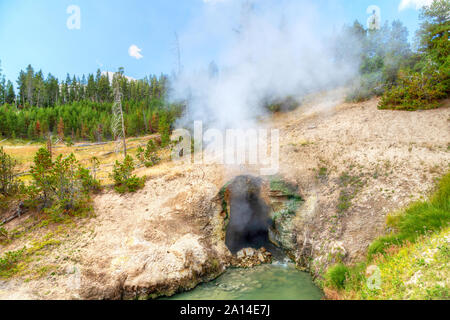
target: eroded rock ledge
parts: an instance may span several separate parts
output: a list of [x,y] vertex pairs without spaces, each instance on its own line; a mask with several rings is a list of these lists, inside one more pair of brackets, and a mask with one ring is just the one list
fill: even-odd
[[124,197],[111,192],[101,195],[102,202],[96,201],[96,211],[100,213],[93,238],[88,240],[81,259],[81,283],[78,296],[83,299],[145,299],[172,295],[178,292],[191,289],[201,282],[208,281],[223,273],[230,264],[231,255],[225,245],[220,231],[222,227],[221,206],[214,200],[219,192],[215,184],[205,182],[202,175],[181,172],[172,177],[167,175],[148,181],[144,189],[135,194]]
[[[247,248],[246,243],[233,255],[226,245],[230,222],[233,218],[231,185],[249,183],[244,199],[256,200],[258,211],[263,205],[269,218],[265,226],[263,216],[260,224],[256,228],[266,227],[268,241],[282,247],[292,258],[296,255],[295,233],[301,222],[301,212],[304,202],[296,187],[276,178],[269,180],[246,176],[238,177],[219,190],[213,184],[206,184],[196,177],[191,176],[189,184],[180,187],[179,180],[164,179],[149,182],[144,189],[133,196],[138,203],[142,200],[142,208],[137,211],[127,207],[119,195],[111,193],[102,197],[110,197],[110,202],[103,202],[96,210],[107,210],[108,216],[104,215],[96,229],[95,242],[89,245],[83,260],[80,295],[84,299],[145,299],[172,295],[178,292],[192,289],[199,283],[211,280],[223,273],[228,266],[249,267],[271,262],[273,255],[263,247]],[[174,197],[173,192],[154,192],[155,189],[161,189],[163,184],[168,189],[180,188]],[[148,204],[145,200],[146,196],[155,199]],[[260,233],[257,229],[256,240],[261,240]],[[250,222],[251,229],[256,226]],[[117,238],[110,238],[113,233]]]

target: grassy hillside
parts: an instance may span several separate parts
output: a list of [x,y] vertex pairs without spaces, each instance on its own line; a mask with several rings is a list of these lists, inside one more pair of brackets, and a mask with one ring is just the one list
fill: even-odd
[[450,277],[450,270],[448,266],[450,258],[450,172],[441,179],[435,194],[427,201],[415,203],[398,213],[388,217],[387,224],[391,233],[375,240],[369,248],[366,261],[350,266],[339,264],[332,267],[327,271],[324,282],[325,290],[329,298],[338,299],[450,299],[449,281]]

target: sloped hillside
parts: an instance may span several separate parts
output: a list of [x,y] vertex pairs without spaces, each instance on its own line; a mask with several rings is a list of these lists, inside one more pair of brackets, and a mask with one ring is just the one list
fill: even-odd
[[[34,228],[23,237],[16,239],[0,248],[2,254],[34,245],[40,249],[16,263],[22,272],[0,279],[0,299],[15,298],[61,299],[144,298],[173,293],[180,289],[188,289],[223,272],[230,260],[230,254],[221,235],[221,206],[217,199],[220,189],[235,176],[243,174],[259,175],[259,168],[184,165],[166,162],[150,169],[141,168],[136,173],[149,176],[145,188],[134,194],[119,195],[111,191],[105,191],[94,198],[95,217],[76,219],[65,225]],[[333,93],[310,98],[298,109],[289,113],[277,115],[265,121],[268,126],[280,129],[280,176],[297,187],[304,202],[298,209],[289,229],[289,238],[295,245],[292,256],[300,266],[317,275],[327,267],[337,261],[351,262],[362,258],[371,242],[385,231],[386,214],[428,194],[434,186],[434,180],[448,171],[450,162],[450,107],[414,113],[377,110],[377,99],[358,104],[340,103],[340,96]],[[17,228],[29,218],[23,217],[5,228]]]

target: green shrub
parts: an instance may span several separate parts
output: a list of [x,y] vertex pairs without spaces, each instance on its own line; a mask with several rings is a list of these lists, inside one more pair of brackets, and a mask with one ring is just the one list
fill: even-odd
[[111,176],[113,178],[115,185],[115,190],[120,193],[130,192],[134,192],[143,187],[145,183],[145,178],[139,178],[135,175],[132,174],[135,168],[133,158],[129,155],[125,157],[123,162],[116,161]]
[[113,170],[112,177],[114,180],[116,184],[120,184],[126,181],[131,177],[132,173],[135,168],[134,163],[132,157],[128,155],[128,157],[127,155],[122,163],[117,160],[115,163]]
[[444,83],[448,76],[438,72],[434,71],[435,72],[425,73],[401,72],[398,79],[399,84],[386,91],[382,97],[379,104],[379,109],[385,109],[404,110],[411,111],[437,108],[440,104],[439,101],[447,97],[446,87]]
[[266,99],[266,100],[263,104],[265,109],[273,113],[282,112],[286,112],[294,110],[298,107],[300,103],[294,98],[289,96],[283,99]]
[[93,190],[100,187],[99,182],[92,177],[89,171],[81,166],[72,153],[66,157],[59,155],[54,162],[52,160],[50,154],[45,148],[40,148],[36,154],[34,159],[34,163],[31,169],[32,183],[28,189],[28,196],[35,205],[41,204],[43,208],[52,208],[58,212],[66,212],[79,209],[78,208],[88,196],[89,191]]
[[328,174],[328,169],[326,167],[322,167],[319,169],[318,176],[320,178],[325,178]]
[[129,192],[135,192],[140,189],[144,187],[145,181],[145,179],[136,177],[137,176],[133,176],[127,180],[126,183],[126,187],[127,187]]
[[78,169],[77,175],[81,182],[83,192],[87,193],[86,194],[90,192],[90,191],[97,192],[101,190],[101,186],[100,182],[93,177],[90,172],[89,169],[84,168],[80,166]]
[[157,147],[153,140],[149,140],[146,146],[145,150],[140,146],[137,151],[137,157],[141,163],[145,165],[147,167],[151,167],[157,164],[160,160],[160,159],[157,154]]
[[10,156],[4,152],[3,147],[0,147],[0,194],[7,196],[11,195],[17,192],[19,188],[19,184],[15,177],[16,173],[14,169],[18,162]]
[[55,182],[55,177],[52,173],[52,167],[53,165],[50,153],[44,148],[40,148],[36,154],[34,158],[34,163],[31,167],[30,173],[33,179],[32,186],[34,193],[42,197],[44,207],[48,205]]
[[342,214],[343,213],[349,209],[352,205],[352,201],[354,196],[354,194],[349,192],[345,190],[341,190],[340,193],[338,200],[337,209],[338,213]]
[[52,180],[54,183],[52,190],[57,204],[62,208],[66,210],[74,209],[76,204],[81,196],[81,188],[82,190],[81,182],[78,178],[78,163],[73,154],[71,154],[67,157],[63,158],[63,156],[59,155],[52,165]]
[[328,269],[327,274],[326,272],[325,278],[327,282],[327,284],[335,288],[340,289],[344,288],[345,284],[346,281],[350,274],[349,268],[342,264],[336,264]]
[[366,280],[365,272],[367,268],[367,263],[365,262],[360,262],[348,268],[348,273],[346,276],[346,281],[345,279],[344,285],[345,289],[357,290],[361,288],[363,284]]

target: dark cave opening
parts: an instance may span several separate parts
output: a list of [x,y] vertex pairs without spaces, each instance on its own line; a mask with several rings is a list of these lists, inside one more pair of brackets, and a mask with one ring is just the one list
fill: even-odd
[[269,228],[272,223],[269,214],[269,207],[261,197],[261,188],[262,180],[258,178],[250,176],[239,176],[232,180],[227,188],[228,194],[228,202],[230,215],[226,233],[226,237],[225,242],[229,250],[234,254],[244,248],[253,248],[258,249],[264,247],[267,249],[274,246],[269,242]]

